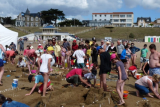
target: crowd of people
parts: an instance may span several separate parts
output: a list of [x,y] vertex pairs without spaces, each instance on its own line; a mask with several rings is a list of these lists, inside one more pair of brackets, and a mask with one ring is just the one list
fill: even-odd
[[[52,68],[53,65],[62,69],[72,70],[67,73],[66,77],[66,81],[76,87],[81,84],[86,87],[95,87],[97,73],[97,69],[99,69],[100,83],[100,88],[103,88],[104,91],[109,91],[107,88],[107,83],[106,81],[108,73],[110,75],[112,69],[118,71],[118,78],[116,86],[116,89],[120,99],[119,104],[120,106],[126,102],[123,99],[123,91],[126,79],[129,79],[129,73],[131,73],[133,77],[137,79],[136,75],[138,74],[137,70],[138,70],[136,63],[137,59],[137,52],[140,51],[140,68],[144,73],[146,75],[139,79],[135,83],[135,87],[137,90],[137,96],[139,96],[139,93],[146,94],[151,97],[149,89],[154,93],[156,97],[160,99],[160,96],[158,92],[158,84],[160,80],[160,53],[156,51],[156,47],[155,44],[151,44],[149,47],[151,53],[149,57],[148,52],[149,54],[146,43],[142,49],[136,47],[134,43],[130,43],[129,41],[125,41],[117,40],[117,46],[112,42],[102,40],[100,44],[98,44],[95,38],[92,38],[92,41],[87,40],[78,42],[74,39],[71,45],[65,38],[62,43],[54,38],[53,39],[49,39],[47,44],[43,47],[40,43],[36,49],[33,48],[32,44],[27,45],[26,49],[24,49],[24,43],[22,39],[18,40],[19,46],[19,54],[14,43],[12,43],[8,49],[7,45],[5,50],[1,44],[0,47],[0,85],[2,85],[1,79],[3,75],[4,70],[3,59],[10,63],[14,65],[16,61],[15,60],[16,55],[21,55],[18,59],[17,67],[28,67],[29,71],[28,76],[29,83],[33,81],[36,82],[31,91],[27,95],[31,95],[38,83],[40,82],[43,84],[39,88],[38,92],[43,94],[44,97],[47,90],[53,90],[53,88],[49,76],[53,69]],[[35,74],[37,75],[32,75],[35,68],[37,68]],[[98,59],[100,59],[100,66],[98,66]],[[90,84],[92,79],[94,80],[94,84]]]

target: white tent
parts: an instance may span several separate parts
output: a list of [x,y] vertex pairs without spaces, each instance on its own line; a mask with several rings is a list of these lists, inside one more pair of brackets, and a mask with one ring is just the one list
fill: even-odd
[[5,45],[10,45],[12,41],[13,42],[16,44],[16,48],[17,47],[18,33],[8,29],[4,27],[4,26],[0,24],[0,44],[2,44],[5,49]]

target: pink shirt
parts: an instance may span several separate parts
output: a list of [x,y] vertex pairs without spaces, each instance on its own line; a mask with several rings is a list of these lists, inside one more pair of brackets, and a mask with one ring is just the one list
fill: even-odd
[[84,76],[82,70],[83,69],[74,69],[70,71],[66,76],[66,78],[67,78],[71,77],[75,75],[79,75],[83,77]]
[[14,56],[14,52],[16,51],[9,50],[11,51],[6,51],[6,53],[7,57],[12,56]]
[[24,56],[28,53],[26,52],[29,51],[29,49],[25,49],[23,54]]
[[29,49],[31,50],[27,51],[27,55],[30,57],[35,57],[36,56],[35,51],[34,49]]
[[38,45],[38,49],[43,49],[43,46],[40,45],[39,47]]
[[149,87],[148,84],[147,80],[151,81],[151,82],[153,81],[149,78],[147,77],[149,76],[145,76],[139,79],[135,82],[136,84],[141,85],[147,87]]

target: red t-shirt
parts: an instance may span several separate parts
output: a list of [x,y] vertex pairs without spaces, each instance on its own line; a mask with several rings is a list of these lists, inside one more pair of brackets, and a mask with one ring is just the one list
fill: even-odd
[[42,49],[43,49],[43,46],[39,45],[41,46],[38,46],[38,50],[39,48]]
[[79,75],[83,77],[84,76],[82,70],[83,69],[74,69],[70,71],[66,76],[66,78],[67,78],[71,77],[75,75]]
[[29,49],[31,50],[27,51],[27,55],[30,57],[36,57],[35,50],[33,49]]
[[24,56],[28,53],[26,52],[29,51],[29,49],[25,49],[23,54]]
[[6,51],[6,53],[7,57],[12,56],[14,56],[14,52],[16,51],[8,50],[10,51]]
[[134,66],[130,66],[129,69],[131,71],[138,69]]
[[78,45],[76,44],[77,45],[72,45],[72,50],[75,51],[78,49]]

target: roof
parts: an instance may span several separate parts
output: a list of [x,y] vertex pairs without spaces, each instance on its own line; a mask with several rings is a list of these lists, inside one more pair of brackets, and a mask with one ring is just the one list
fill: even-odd
[[137,20],[137,24],[138,22],[138,21],[142,19],[145,20],[146,23],[151,23],[151,17],[138,17]]
[[21,12],[22,17],[26,17],[24,16],[27,15],[34,17],[41,17],[40,12],[36,13],[30,13],[30,11],[28,9],[28,7],[25,13],[23,12]]
[[30,14],[30,11],[28,9],[27,7],[26,14]]
[[111,13],[91,13],[94,14],[133,14],[133,12],[113,12]]

